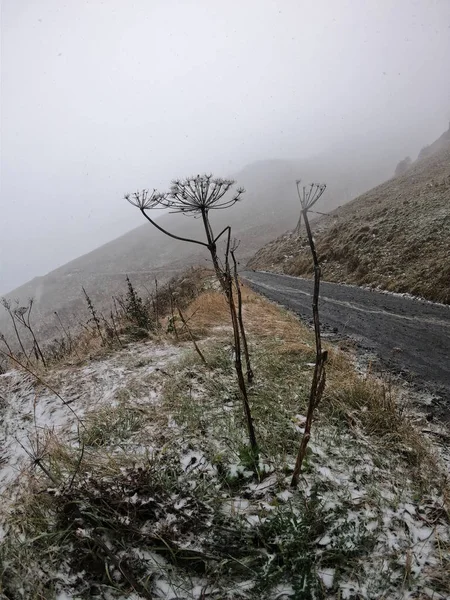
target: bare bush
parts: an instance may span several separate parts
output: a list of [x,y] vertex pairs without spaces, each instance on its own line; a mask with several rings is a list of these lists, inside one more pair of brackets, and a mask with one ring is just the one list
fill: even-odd
[[13,310],[13,314],[16,320],[28,331],[32,338],[33,342],[33,350],[36,360],[41,360],[45,368],[47,366],[45,358],[32,326],[31,323],[31,315],[34,302],[34,298],[30,298],[26,306],[18,306]]
[[100,318],[99,317],[92,301],[90,297],[83,286],[82,289],[89,311],[91,315],[90,320],[89,318],[88,323],[92,323],[103,343],[105,343],[105,339],[102,331]]
[[127,274],[126,278],[127,286],[127,292],[124,303],[125,311],[125,315],[129,320],[132,323],[138,327],[148,331],[151,327],[151,321],[148,312],[145,307],[142,299],[133,286]]
[[16,320],[14,316],[14,310],[11,304],[11,300],[4,298],[2,298],[1,302],[3,306],[8,313],[9,314],[18,343],[24,357],[28,365],[29,359],[28,355],[25,350],[24,344],[21,337],[17,327]]

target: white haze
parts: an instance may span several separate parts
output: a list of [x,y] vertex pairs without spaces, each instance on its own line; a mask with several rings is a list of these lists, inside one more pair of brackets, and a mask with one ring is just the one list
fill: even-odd
[[297,158],[359,144],[373,145],[399,158],[414,154],[445,130],[450,116],[450,0],[275,0],[103,0],[3,0],[1,20],[2,64],[0,262],[0,289],[3,293],[86,252],[141,223],[138,214],[122,201],[123,192],[145,186],[165,189],[172,177],[207,171],[231,175],[251,161],[272,158]]

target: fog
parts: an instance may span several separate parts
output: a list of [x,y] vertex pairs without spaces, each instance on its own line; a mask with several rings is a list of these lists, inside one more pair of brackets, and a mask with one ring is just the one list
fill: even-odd
[[1,20],[1,149],[0,294],[69,261],[141,223],[138,213],[122,200],[124,192],[145,186],[165,189],[172,177],[207,171],[231,175],[252,161],[271,158],[299,158],[329,150],[372,145],[401,159],[409,153],[414,159],[421,147],[446,130],[450,114],[450,1],[428,0],[310,0],[182,0],[91,0],[3,0]]

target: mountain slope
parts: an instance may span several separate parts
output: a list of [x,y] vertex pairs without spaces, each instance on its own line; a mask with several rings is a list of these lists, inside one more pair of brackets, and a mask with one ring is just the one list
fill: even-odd
[[[425,159],[420,157],[407,172],[380,185],[315,222],[315,236],[317,248],[323,265],[323,276],[325,280],[378,286],[387,290],[416,294],[431,300],[450,303],[450,129],[427,149]],[[311,260],[304,235],[299,238],[289,232],[265,246],[249,261],[248,266],[254,269],[267,270],[299,276],[311,276]]]
[[[108,310],[112,296],[122,292],[125,286],[125,275],[129,274],[134,284],[145,294],[154,284],[155,276],[161,284],[186,266],[205,263],[207,257],[195,246],[178,242],[164,235],[143,220],[143,225],[87,254],[76,259],[42,277],[36,278],[8,294],[8,298],[18,298],[23,302],[29,297],[35,297],[34,321],[39,324],[41,336],[50,337],[56,334],[54,311],[58,311],[61,317],[74,321],[73,314],[81,319],[84,302],[81,287],[84,286],[99,310]],[[392,167],[391,160],[386,159],[374,168],[375,156],[365,156],[360,165],[358,181],[353,180],[355,157],[336,152],[327,156],[321,156],[301,161],[275,160],[260,161],[247,166],[234,177],[246,190],[243,200],[228,211],[217,211],[212,217],[215,228],[219,231],[228,224],[232,224],[234,236],[241,240],[238,252],[239,261],[245,262],[263,245],[286,230],[298,217],[298,200],[295,193],[294,181],[301,175],[312,179],[325,178],[333,183],[334,196],[329,198],[324,210],[330,210],[379,181]],[[158,222],[174,233],[189,237],[202,235],[199,221],[178,215],[167,214],[158,217]],[[0,331],[10,336],[12,331],[5,312],[0,310]]]

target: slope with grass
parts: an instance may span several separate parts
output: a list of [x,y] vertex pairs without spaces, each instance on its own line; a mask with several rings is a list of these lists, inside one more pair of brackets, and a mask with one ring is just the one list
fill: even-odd
[[350,351],[330,345],[326,394],[315,421],[305,466],[298,489],[290,488],[290,478],[303,428],[314,357],[314,336],[293,316],[243,287],[244,310],[256,378],[249,391],[260,449],[256,470],[248,450],[241,404],[232,371],[231,335],[225,301],[206,280],[204,290],[184,312],[189,325],[209,364],[202,364],[183,331],[153,334],[149,339],[55,367],[44,375],[47,382],[64,399],[82,422],[52,392],[17,370],[0,377],[2,432],[1,493],[15,501],[1,506],[0,595],[10,600],[92,598],[239,599],[335,598],[360,599],[446,599],[450,588],[450,534],[446,451],[435,442],[444,434],[425,422],[412,405],[410,392],[369,373],[358,372]]
[[[198,251],[198,246],[184,244],[167,237],[142,219],[143,225],[76,259],[41,277],[36,278],[5,295],[12,299],[18,298],[24,303],[30,296],[35,298],[34,314],[41,338],[50,339],[55,333],[54,311],[58,311],[62,318],[74,322],[82,309],[84,300],[81,288],[84,286],[99,310],[109,312],[111,297],[123,291],[125,275],[129,274],[135,286],[144,294],[145,288],[153,290],[155,277],[161,284],[190,265],[206,265],[208,255]],[[233,228],[233,235],[240,240],[238,256],[243,264],[264,244],[283,233],[297,217],[298,201],[291,185],[300,176],[311,178],[324,177],[333,185],[334,193],[327,201],[326,210],[333,208],[383,180],[391,170],[393,158],[385,155],[378,157],[374,150],[365,154],[353,148],[351,153],[333,151],[323,155],[301,160],[266,160],[250,164],[234,175],[238,185],[247,189],[241,202],[228,211],[215,211],[212,220],[217,232],[230,224]],[[172,214],[157,216],[160,224],[176,234],[187,237],[205,236],[199,221]],[[0,329],[10,340],[14,338],[7,314],[0,310]],[[122,195],[126,190],[118,190],[116,202],[124,202]],[[355,177],[355,165],[360,166]]]
[[[426,157],[416,161],[404,174],[388,181],[316,221],[314,227],[317,247],[323,267],[323,277],[330,281],[376,286],[395,292],[406,292],[439,302],[450,303],[450,129],[433,144],[427,148]],[[311,276],[310,259],[305,237],[287,233],[259,250],[247,265],[252,269],[273,271],[298,276]]]

